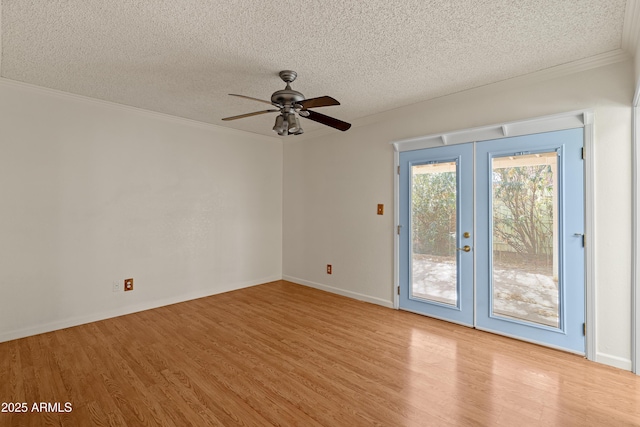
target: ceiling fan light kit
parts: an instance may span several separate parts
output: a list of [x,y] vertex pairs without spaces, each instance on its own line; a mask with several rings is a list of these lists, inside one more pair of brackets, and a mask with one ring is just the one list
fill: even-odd
[[236,96],[272,105],[279,108],[259,111],[225,118],[221,119],[225,121],[233,120],[274,112],[280,113],[276,118],[273,130],[281,136],[290,135],[299,135],[304,133],[299,121],[298,116],[305,118],[342,131],[348,130],[352,125],[348,123],[316,112],[308,109],[341,104],[333,98],[328,96],[306,99],[303,94],[292,89],[290,85],[297,77],[297,72],[290,70],[284,70],[279,73],[280,78],[286,83],[285,89],[274,92],[271,97],[271,101],[263,100],[247,96],[235,94],[228,94],[232,96]]
[[288,130],[290,133],[294,133],[298,131],[300,127],[299,122],[294,113],[289,113],[287,116],[288,126]]
[[[284,135],[288,129],[285,127],[284,116],[281,114],[276,117],[275,126],[274,124],[273,130],[279,134],[280,135]],[[288,123],[286,126],[288,127]]]

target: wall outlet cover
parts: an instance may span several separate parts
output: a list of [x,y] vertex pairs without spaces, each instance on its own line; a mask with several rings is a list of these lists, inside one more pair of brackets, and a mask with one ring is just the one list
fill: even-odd
[[133,283],[133,278],[128,278],[130,279],[125,279],[124,284],[124,291],[129,291],[133,290],[133,286],[134,282]]

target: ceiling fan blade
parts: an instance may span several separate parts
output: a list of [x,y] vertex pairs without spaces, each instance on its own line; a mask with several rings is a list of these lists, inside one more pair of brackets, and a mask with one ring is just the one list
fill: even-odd
[[306,118],[328,126],[332,127],[341,131],[347,131],[351,126],[351,124],[332,117],[321,114],[314,111],[308,110],[309,115]]
[[309,108],[314,108],[327,106],[340,105],[338,101],[333,98],[329,96],[325,96],[321,97],[313,98],[303,100],[297,103],[306,109]]
[[230,96],[234,96],[252,100],[264,103],[271,105],[276,105],[270,101],[260,99],[243,95],[235,94],[229,94]]
[[249,113],[244,114],[235,116],[227,117],[222,119],[223,121],[227,121],[239,119],[267,113],[280,111],[281,110],[273,109],[269,109],[271,110],[266,110]]

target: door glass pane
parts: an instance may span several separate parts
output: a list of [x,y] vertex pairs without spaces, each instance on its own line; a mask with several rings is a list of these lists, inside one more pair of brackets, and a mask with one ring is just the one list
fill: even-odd
[[558,229],[557,152],[552,152],[493,158],[492,164],[492,239],[493,243],[492,276],[492,313],[496,315],[559,328],[558,246]]
[[458,297],[456,251],[457,166],[456,161],[412,166],[411,211],[412,251],[411,297],[457,306]]

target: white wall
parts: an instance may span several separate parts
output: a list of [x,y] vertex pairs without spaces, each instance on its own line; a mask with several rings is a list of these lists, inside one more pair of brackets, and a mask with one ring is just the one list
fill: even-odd
[[[248,134],[0,80],[0,341],[252,285],[281,279],[282,215],[282,144],[278,139]],[[134,292],[112,293],[112,280],[135,279]]]
[[637,103],[640,99],[639,97],[640,95],[640,43],[637,43],[636,47],[636,51],[633,57],[634,59],[635,82],[636,94],[635,100]]
[[[307,140],[288,140],[284,147],[284,213],[283,274],[285,279],[389,306],[393,304],[393,242],[394,236],[393,199],[393,151],[389,143],[396,140],[589,108],[594,110],[595,146],[595,227],[596,263],[595,267],[596,305],[596,360],[625,369],[631,369],[631,326],[630,287],[631,255],[631,102],[634,90],[633,63],[628,61],[542,82],[522,79],[476,89],[406,107],[366,119],[344,134],[336,132]],[[385,216],[376,215],[376,203],[385,203]],[[335,271],[330,276],[325,273],[325,265],[332,262]]]
[[634,68],[636,76],[636,88],[640,87],[640,43],[638,43],[638,49],[636,49],[636,52],[634,56]]

